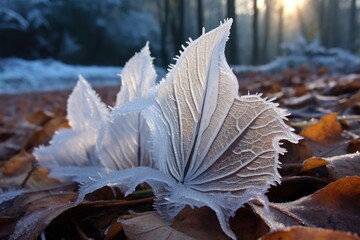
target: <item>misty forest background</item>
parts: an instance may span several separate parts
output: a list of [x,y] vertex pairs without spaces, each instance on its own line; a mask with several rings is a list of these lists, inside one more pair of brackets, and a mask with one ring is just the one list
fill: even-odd
[[28,59],[53,58],[70,64],[91,65],[110,65],[121,66],[148,41],[157,66],[165,66],[174,62],[173,58],[190,37],[194,39],[201,35],[203,25],[207,31],[217,26],[220,21],[228,17],[235,19],[227,49],[227,61],[233,65],[257,65],[267,63],[279,56],[289,55],[286,43],[293,43],[300,40],[309,43],[317,41],[326,48],[342,48],[358,55],[360,47],[359,12],[360,1],[352,0],[163,0],[104,0],[100,1],[82,0],[0,0],[0,58],[17,57]]

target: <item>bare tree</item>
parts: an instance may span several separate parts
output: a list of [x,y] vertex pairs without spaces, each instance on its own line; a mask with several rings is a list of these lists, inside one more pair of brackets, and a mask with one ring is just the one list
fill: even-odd
[[201,0],[197,0],[197,9],[198,25],[198,34],[200,35],[202,34],[202,30],[204,26],[204,22],[203,5],[203,1]]
[[281,55],[281,45],[283,41],[283,20],[284,8],[283,3],[280,3],[279,10],[278,9],[279,13],[278,28],[277,49],[277,55]]
[[327,20],[331,27],[331,31],[328,31],[328,41],[329,47],[333,47],[337,46],[338,42],[339,42],[338,39],[339,38],[338,33],[338,25],[339,5],[339,1],[337,0],[331,0],[333,1],[329,1],[328,15],[328,19]]
[[356,49],[357,28],[357,21],[356,17],[357,15],[357,11],[356,0],[352,0],[351,2],[350,13],[350,33],[349,32],[350,40],[350,45],[349,43],[350,49],[351,51],[355,51]]
[[258,65],[258,50],[259,46],[258,35],[258,13],[257,0],[253,0],[253,19],[252,26],[253,32],[252,30],[253,36],[252,55],[252,64],[256,65],[257,63]]
[[227,48],[228,60],[230,64],[238,64],[238,47],[236,19],[236,11],[235,0],[227,0],[227,17],[232,18],[233,20],[233,24],[231,29],[232,33],[231,37],[229,40],[229,47]]
[[262,45],[262,53],[263,57],[262,61],[265,62],[269,61],[268,60],[268,53],[267,55],[268,50],[269,34],[270,30],[271,12],[271,4],[272,6],[271,0],[265,0],[265,6],[266,6],[264,19],[264,29]]
[[159,9],[163,9],[161,19],[161,53],[162,63],[165,67],[168,64],[169,60],[169,56],[167,43],[168,31],[169,11],[170,11],[169,4],[169,0],[164,0],[158,5],[160,5]]

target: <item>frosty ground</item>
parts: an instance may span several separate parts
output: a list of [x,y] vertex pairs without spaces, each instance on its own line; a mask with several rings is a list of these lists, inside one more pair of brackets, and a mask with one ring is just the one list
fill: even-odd
[[[0,59],[0,94],[11,93],[46,91],[68,89],[73,87],[78,79],[79,74],[83,75],[90,83],[93,86],[119,86],[121,81],[118,75],[122,70],[122,66],[91,66],[69,65],[53,59],[31,60],[26,60],[18,58],[7,58],[5,59]],[[332,74],[360,72],[360,58],[346,50],[334,48],[330,49],[323,48],[317,40],[307,44],[303,38],[299,37],[296,43],[283,46],[288,55],[279,57],[272,61],[264,65],[256,66],[232,66],[233,70],[235,74],[244,74],[260,72],[265,73],[274,73],[281,72],[290,68],[296,68],[300,66],[305,66],[314,70],[324,67]],[[162,67],[155,67],[158,74],[158,81],[165,76],[166,70]]]

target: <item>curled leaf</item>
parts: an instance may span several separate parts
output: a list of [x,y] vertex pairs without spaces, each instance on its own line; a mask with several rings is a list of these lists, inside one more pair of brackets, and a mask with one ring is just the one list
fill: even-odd
[[328,173],[329,177],[333,180],[337,180],[344,177],[349,176],[359,176],[360,172],[360,153],[356,151],[356,153],[340,155],[327,158],[311,158],[304,161],[301,172],[305,172],[321,167],[326,166]]
[[228,20],[217,28],[203,35],[198,39],[189,43],[164,81],[151,92],[149,99],[151,106],[141,111],[149,127],[153,168],[134,168],[106,174],[83,186],[80,190],[79,201],[88,193],[106,185],[118,185],[129,195],[139,183],[147,182],[152,187],[156,196],[155,207],[161,215],[170,220],[186,205],[193,207],[209,206],[216,214],[223,230],[230,238],[236,238],[229,225],[229,218],[234,215],[235,211],[245,203],[255,198],[267,205],[267,199],[264,194],[270,185],[280,181],[278,155],[286,151],[280,147],[280,140],[287,140],[296,144],[300,138],[284,122],[287,113],[270,100],[263,99],[260,95],[237,96],[237,79],[226,62],[224,52],[232,21]]
[[360,232],[359,222],[360,210],[360,177],[354,176],[342,178],[330,184],[311,195],[304,197],[292,202],[284,203],[269,203],[269,209],[273,216],[273,219],[268,220],[262,208],[257,204],[253,202],[251,204],[253,208],[265,221],[269,225],[281,227],[282,226],[289,226],[300,225],[314,227],[319,227],[351,232],[359,234]]
[[304,227],[293,227],[271,232],[260,238],[260,240],[275,240],[282,239],[280,240],[307,239],[318,239],[335,240],[339,239],[346,240],[359,240],[360,238],[353,234],[347,232],[335,231],[327,229],[316,228]]

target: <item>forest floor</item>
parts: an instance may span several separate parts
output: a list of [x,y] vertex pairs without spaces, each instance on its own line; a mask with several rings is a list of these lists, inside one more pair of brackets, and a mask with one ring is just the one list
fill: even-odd
[[[230,220],[231,227],[239,239],[296,239],[316,238],[333,239],[359,239],[360,229],[360,133],[360,75],[332,75],[324,68],[314,72],[302,67],[277,74],[255,74],[238,76],[240,94],[261,93],[268,98],[275,97],[277,102],[291,114],[287,123],[305,138],[298,144],[284,143],[287,153],[280,157],[282,164],[280,171],[282,178],[281,184],[272,187],[267,194],[270,201],[269,208],[275,220],[287,227],[279,230],[270,232],[268,224],[260,218],[263,213],[258,203],[247,204],[238,210],[234,218]],[[40,236],[49,239],[190,239],[228,239],[220,227],[215,214],[208,208],[193,209],[185,208],[174,220],[171,226],[167,225],[152,210],[153,197],[150,191],[140,191],[125,198],[116,189],[104,188],[88,196],[86,201],[76,206],[72,203],[77,197],[77,185],[70,183],[64,183],[48,177],[47,169],[38,166],[31,152],[37,146],[48,143],[56,130],[69,126],[66,117],[66,102],[71,90],[62,90],[49,92],[0,95],[0,189],[9,190],[25,188],[26,192],[14,199],[0,203],[0,239],[8,239],[15,229],[20,229],[12,237],[16,239],[35,239]],[[95,88],[105,103],[113,106],[118,88],[109,87]],[[20,220],[30,218],[32,223]]]

